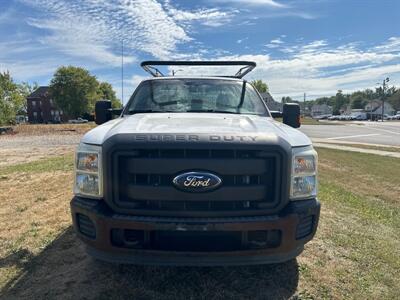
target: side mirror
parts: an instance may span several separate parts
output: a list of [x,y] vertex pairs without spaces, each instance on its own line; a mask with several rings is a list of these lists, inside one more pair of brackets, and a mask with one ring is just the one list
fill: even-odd
[[290,126],[294,128],[299,128],[300,126],[300,108],[299,104],[295,103],[285,103],[283,107],[283,123]]
[[95,123],[99,125],[105,123],[110,120],[112,119],[111,105],[111,101],[103,100],[99,100],[101,101],[97,101],[95,105]]

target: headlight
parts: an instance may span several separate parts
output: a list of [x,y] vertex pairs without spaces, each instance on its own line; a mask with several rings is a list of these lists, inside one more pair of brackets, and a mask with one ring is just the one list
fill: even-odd
[[317,191],[317,165],[318,157],[316,152],[311,146],[307,146],[309,147],[294,148],[292,154],[293,157],[292,166],[291,182],[290,197],[292,200],[305,199],[309,198],[316,197]]
[[74,193],[75,195],[93,198],[102,198],[103,194],[103,183],[101,163],[101,147],[97,146],[89,145],[81,143],[78,147],[76,154],[75,167],[75,172]]

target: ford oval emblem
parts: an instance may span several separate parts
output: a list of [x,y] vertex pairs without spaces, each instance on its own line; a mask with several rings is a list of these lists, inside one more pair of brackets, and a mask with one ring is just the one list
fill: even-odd
[[214,174],[206,172],[188,172],[181,174],[177,176],[173,179],[173,183],[178,189],[189,192],[204,192],[213,190],[217,188],[222,182],[221,178]]

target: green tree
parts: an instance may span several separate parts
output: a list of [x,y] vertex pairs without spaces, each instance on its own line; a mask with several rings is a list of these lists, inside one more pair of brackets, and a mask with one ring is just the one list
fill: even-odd
[[99,99],[103,99],[110,100],[113,108],[120,108],[122,107],[122,103],[121,102],[116,96],[116,94],[114,90],[113,89],[111,84],[106,82],[101,82],[99,85],[98,89],[98,93]]
[[89,71],[79,67],[68,66],[64,66],[57,69],[50,84],[50,89],[53,98],[57,106],[64,111],[67,116],[73,118],[79,117],[85,113],[91,113],[94,109],[95,102],[98,98],[98,90],[99,84],[95,76],[90,75]]
[[344,95],[342,92],[342,90],[338,90],[338,91],[335,96],[335,101],[333,107],[333,114],[338,114],[340,113],[340,109],[345,105],[349,103],[349,99],[348,95]]
[[251,84],[257,89],[259,93],[263,93],[268,92],[269,89],[267,84],[261,80],[255,80],[251,81]]
[[353,94],[351,98],[352,98],[351,107],[354,109],[361,109],[365,107],[366,103],[365,99],[364,98],[361,94],[359,94],[354,97],[353,98]]
[[26,101],[19,91],[18,86],[13,80],[9,72],[0,72],[0,124],[10,124],[14,123],[16,114],[20,111]]
[[396,111],[400,111],[400,89],[397,89],[387,100],[392,106]]

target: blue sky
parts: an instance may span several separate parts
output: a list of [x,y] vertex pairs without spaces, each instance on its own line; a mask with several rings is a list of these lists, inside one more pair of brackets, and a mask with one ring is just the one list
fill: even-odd
[[203,0],[197,1],[157,0],[123,0],[119,1],[103,0],[0,0],[0,71],[9,70],[16,81],[37,82],[42,85],[47,85],[58,66],[73,65],[85,67],[100,80],[110,81],[121,98],[121,41],[124,40],[125,56],[124,97],[125,103],[139,82],[148,76],[139,66],[140,61],[148,59],[243,59],[257,61],[258,67],[247,78],[265,80],[268,84],[272,95],[278,100],[283,96],[291,96],[301,100],[305,91],[309,98],[334,94],[339,88],[346,92],[374,86],[388,75],[393,85],[400,86],[400,0],[303,0],[295,1],[273,0]]

